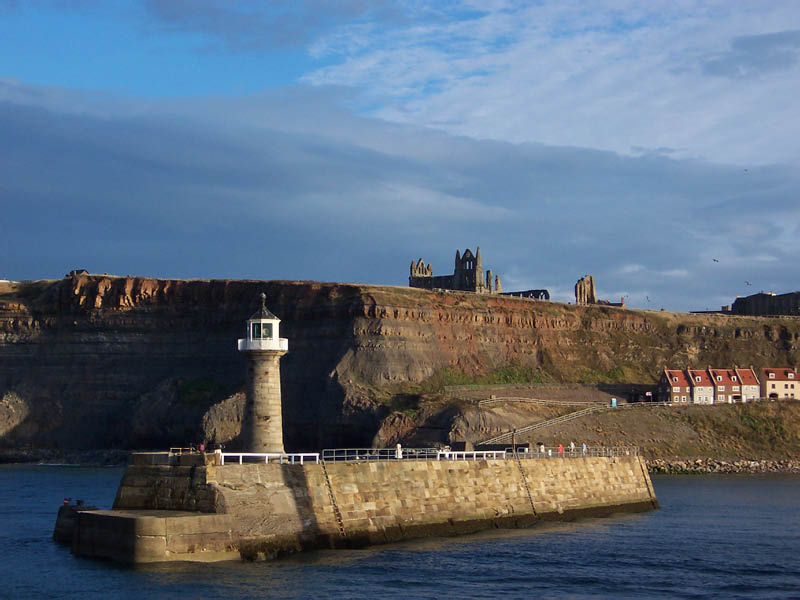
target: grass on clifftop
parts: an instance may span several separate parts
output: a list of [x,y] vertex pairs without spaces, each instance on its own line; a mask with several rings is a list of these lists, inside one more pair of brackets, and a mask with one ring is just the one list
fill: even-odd
[[509,365],[491,370],[483,374],[469,375],[454,369],[446,368],[438,371],[420,386],[426,391],[436,392],[443,391],[447,386],[458,385],[485,385],[508,384],[545,383],[550,380],[539,368],[535,367],[516,365]]

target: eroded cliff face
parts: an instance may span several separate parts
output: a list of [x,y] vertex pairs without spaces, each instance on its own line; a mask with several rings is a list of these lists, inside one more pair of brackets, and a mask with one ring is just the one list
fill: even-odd
[[407,288],[313,282],[198,280],[181,280],[85,275],[0,287],[0,446],[17,447],[28,445],[74,448],[161,447],[195,442],[204,437],[225,442],[235,438],[241,413],[244,360],[236,350],[236,339],[243,336],[244,322],[258,305],[258,294],[265,291],[269,308],[281,318],[281,336],[289,339],[290,351],[281,361],[286,447],[293,450],[369,445],[390,410],[373,400],[378,392],[407,382],[420,383],[446,368],[473,376],[510,365],[532,367],[554,381],[580,381],[608,375],[634,383],[654,382],[663,365],[795,365],[798,357],[799,320],[663,313],[459,293],[439,293]]
[[[334,377],[338,358],[345,353],[352,335],[350,314],[360,295],[357,287],[297,282],[215,281],[183,281],[82,275],[58,281],[23,285],[0,296],[0,426],[3,445],[19,446],[27,444],[66,447],[160,447],[200,442],[205,431],[219,431],[224,421],[241,419],[241,394],[246,362],[236,349],[236,339],[244,336],[244,322],[257,307],[261,291],[267,292],[271,309],[283,319],[282,336],[290,338],[291,352],[281,360],[288,433],[299,447],[316,447],[317,440],[335,437],[345,395]],[[212,407],[227,397],[229,408],[220,412],[216,425],[203,422]]]

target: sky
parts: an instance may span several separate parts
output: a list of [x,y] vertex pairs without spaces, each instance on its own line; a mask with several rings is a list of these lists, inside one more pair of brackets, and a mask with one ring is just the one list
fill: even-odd
[[71,270],[156,277],[313,280],[406,285],[411,260],[424,259],[438,276],[452,273],[455,250],[481,247],[484,265],[501,276],[505,291],[547,288],[555,301],[574,301],[573,286],[582,275],[593,274],[600,297],[641,309],[708,310],[760,291],[786,292],[799,290],[800,217],[800,1],[785,1],[463,0],[274,0],[0,0],[0,280],[59,278]]

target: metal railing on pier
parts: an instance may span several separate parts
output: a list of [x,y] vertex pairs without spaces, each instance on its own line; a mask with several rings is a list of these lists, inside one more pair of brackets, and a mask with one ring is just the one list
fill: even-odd
[[510,455],[510,449],[507,451],[462,451],[440,450],[437,454],[436,460],[474,460],[497,459],[503,459]]
[[444,448],[366,448],[326,449],[319,453],[220,453],[221,465],[255,463],[301,464],[312,463],[413,460],[434,461],[467,461],[517,459],[563,459],[589,457],[604,457],[639,456],[639,448],[635,446],[607,447],[601,446],[585,447],[553,447],[537,446],[528,451],[518,451],[514,453],[510,447],[504,450],[493,450],[455,451]]
[[469,451],[455,451],[446,449],[426,448],[371,448],[325,449],[322,453],[322,462],[352,462],[394,460],[420,460],[433,461],[456,460],[472,460],[533,459],[548,459],[594,457],[604,457],[639,456],[639,448],[635,446],[606,447],[602,446],[582,447],[550,447],[538,446],[526,452],[519,451],[515,454],[510,447],[505,450]]
[[326,449],[322,450],[322,459],[327,462],[342,461],[366,461],[389,460],[409,460],[413,459],[420,460],[436,460],[440,449],[438,448],[407,448],[401,447],[400,449],[394,448],[360,448]]
[[565,458],[600,457],[612,458],[626,456],[639,456],[639,446],[617,446],[613,447],[597,446],[587,446],[584,450],[581,446],[577,446],[573,449],[568,446],[566,447],[538,446],[533,448],[528,452],[517,452],[516,456],[523,459],[528,458],[534,459]]
[[232,459],[240,464],[247,462],[252,462],[265,463],[276,462],[280,464],[303,464],[307,462],[320,463],[320,453],[294,453],[290,454],[284,453],[220,453],[221,457],[221,464],[225,466],[226,460],[230,463]]

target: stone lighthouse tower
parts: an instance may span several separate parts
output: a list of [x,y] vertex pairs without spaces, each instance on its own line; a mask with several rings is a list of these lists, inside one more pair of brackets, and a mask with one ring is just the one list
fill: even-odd
[[280,359],[288,350],[288,340],[279,336],[279,319],[266,308],[266,295],[261,293],[261,308],[248,319],[246,325],[246,338],[238,340],[238,350],[248,357],[247,394],[242,426],[242,438],[245,451],[264,453],[284,453],[280,380]]

